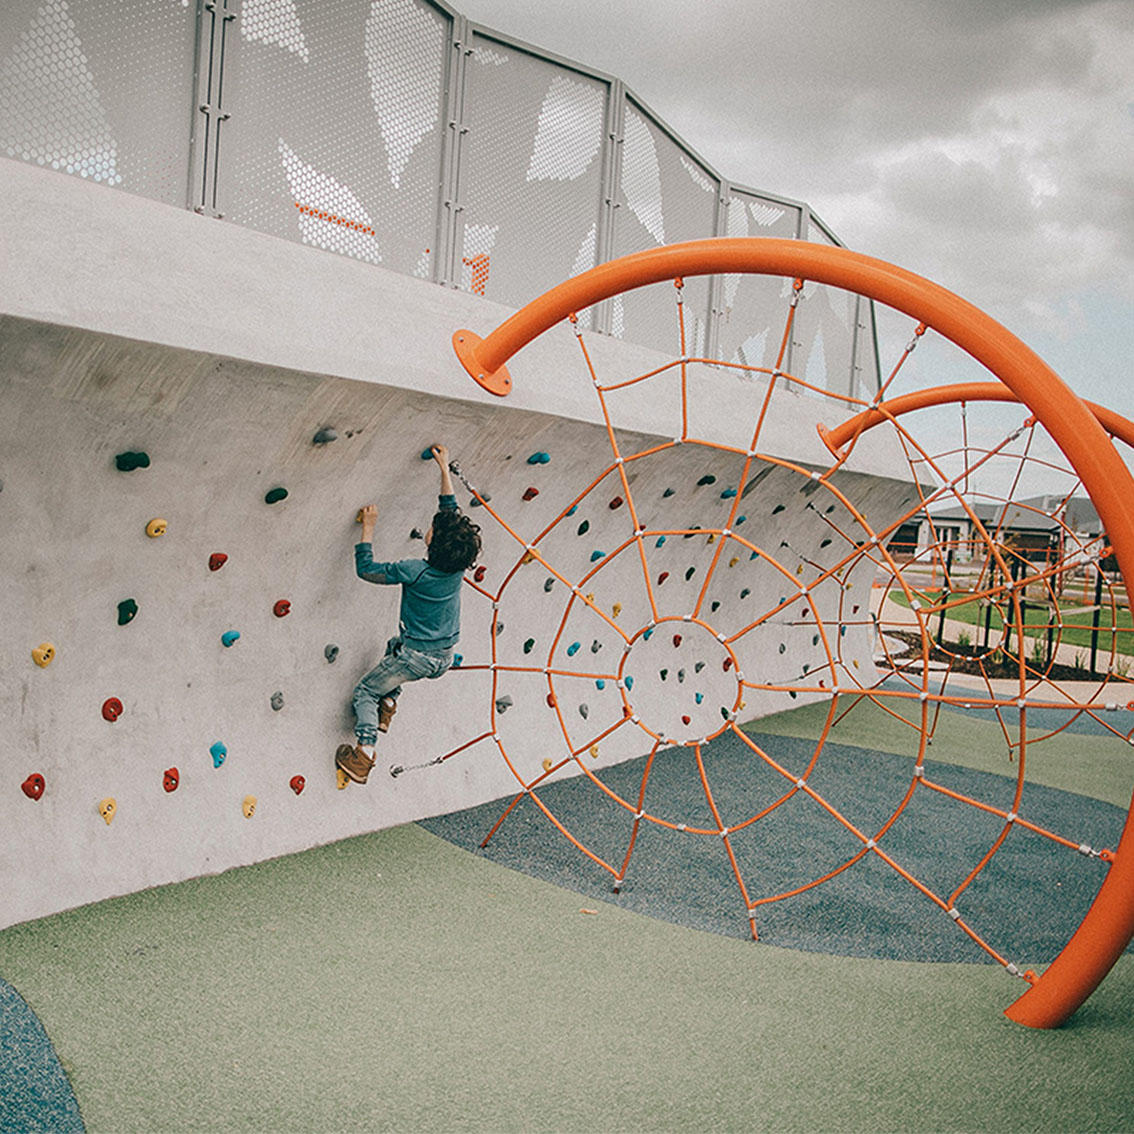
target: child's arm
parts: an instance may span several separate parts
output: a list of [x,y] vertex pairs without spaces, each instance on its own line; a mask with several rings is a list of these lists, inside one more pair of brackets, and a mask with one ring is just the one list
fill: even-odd
[[356,574],[366,581],[382,584],[394,582],[385,571],[379,570],[373,559],[372,545],[378,510],[375,505],[366,505],[358,511],[357,518],[363,527],[359,541],[355,548]]
[[372,543],[378,512],[377,505],[367,505],[359,510],[358,519],[362,526],[362,534],[359,542],[366,543]]
[[430,450],[441,471],[441,481],[439,495],[455,495],[449,468],[449,452],[446,446],[440,445],[433,445]]

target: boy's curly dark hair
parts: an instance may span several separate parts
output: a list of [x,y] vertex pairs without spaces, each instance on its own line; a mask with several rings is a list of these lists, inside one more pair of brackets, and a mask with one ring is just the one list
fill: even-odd
[[472,522],[460,511],[447,509],[436,512],[432,522],[432,537],[428,549],[427,560],[435,569],[447,573],[463,572],[474,564],[481,550],[480,527]]

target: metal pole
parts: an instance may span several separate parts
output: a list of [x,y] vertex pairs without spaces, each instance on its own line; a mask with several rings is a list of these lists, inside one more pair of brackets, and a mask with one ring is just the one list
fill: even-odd
[[1092,678],[1097,676],[1096,668],[1098,635],[1101,609],[1101,604],[1103,585],[1103,576],[1101,567],[1096,567],[1097,572],[1094,602],[1094,609],[1092,617],[1092,626],[1090,660],[1090,674]]

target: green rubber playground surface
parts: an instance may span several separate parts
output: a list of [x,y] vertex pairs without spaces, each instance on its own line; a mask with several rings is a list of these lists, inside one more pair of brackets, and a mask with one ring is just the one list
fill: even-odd
[[[234,871],[92,905],[0,932],[0,974],[41,1022],[88,1131],[539,1131],[758,1130],[1127,1131],[1134,1127],[1134,960],[1128,953],[1070,1025],[1049,1033],[1020,1028],[1000,1014],[1023,988],[997,966],[837,956],[752,942],[644,915],[501,865],[412,824]],[[50,1058],[26,1029],[13,1039],[11,1000],[0,997],[0,1130],[79,1129],[79,1115],[51,1106]],[[1040,771],[1053,787],[1119,804],[1123,778],[1104,758],[1105,737],[1067,733],[1055,739]],[[955,713],[954,756],[994,762],[996,724]],[[836,740],[882,750],[894,723],[863,715]],[[812,735],[817,715],[809,709],[758,723],[763,734]],[[941,760],[950,752],[944,720],[935,747]]]

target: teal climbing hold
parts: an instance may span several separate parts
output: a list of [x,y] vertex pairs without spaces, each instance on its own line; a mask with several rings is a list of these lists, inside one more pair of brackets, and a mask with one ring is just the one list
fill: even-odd
[[655,547],[659,548],[665,544],[666,540],[666,536],[662,535],[656,540]]
[[266,494],[264,499],[267,504],[274,504],[283,500],[288,496],[288,490],[282,487],[277,487],[272,489]]
[[221,741],[216,741],[209,749],[215,768],[219,768],[225,761],[227,754],[227,748]]
[[643,641],[648,641],[654,632],[654,628],[650,626],[643,634]]
[[584,519],[577,528],[577,535],[583,535],[589,530],[590,526],[589,521]]
[[240,632],[235,630],[230,630],[223,633],[221,637],[222,644],[227,648],[232,646],[240,637]]
[[721,499],[729,499],[735,497],[737,494],[737,490],[731,487],[721,492]]
[[118,625],[122,626],[127,624],[137,615],[138,607],[136,601],[132,598],[127,598],[118,603],[117,608],[118,613],[117,618]]
[[331,427],[323,427],[317,431],[313,438],[313,444],[320,445],[324,445],[337,440],[338,436],[337,431]]
[[746,515],[739,515],[735,521],[734,526],[738,526],[744,523],[747,519]]
[[590,559],[592,563],[604,557],[606,553],[600,550],[596,550],[592,552]]
[[130,450],[116,455],[115,460],[116,467],[120,471],[132,471],[139,468],[148,468],[150,464],[150,457],[145,451],[134,452]]
[[548,453],[544,452],[536,452],[527,457],[527,462],[529,465],[546,464],[550,462],[550,457]]
[[425,448],[421,453],[421,459],[424,461],[433,459],[433,454],[430,448]]
[[463,655],[456,653],[453,659],[452,668],[458,668],[462,665],[463,659]]
[[632,690],[634,682],[633,676],[627,675],[624,680],[624,685],[627,690]]
[[578,505],[576,504],[571,507],[566,514],[567,517],[573,516],[577,510]]
[[704,698],[702,693],[698,692],[695,695],[695,702],[699,705],[703,702]]
[[814,646],[818,644],[819,640],[819,634],[815,634],[812,638],[812,645]]
[[569,646],[566,652],[569,657],[573,657],[581,647],[581,642],[576,641]]
[[596,679],[596,685],[597,689],[601,690],[605,689],[605,679]]

